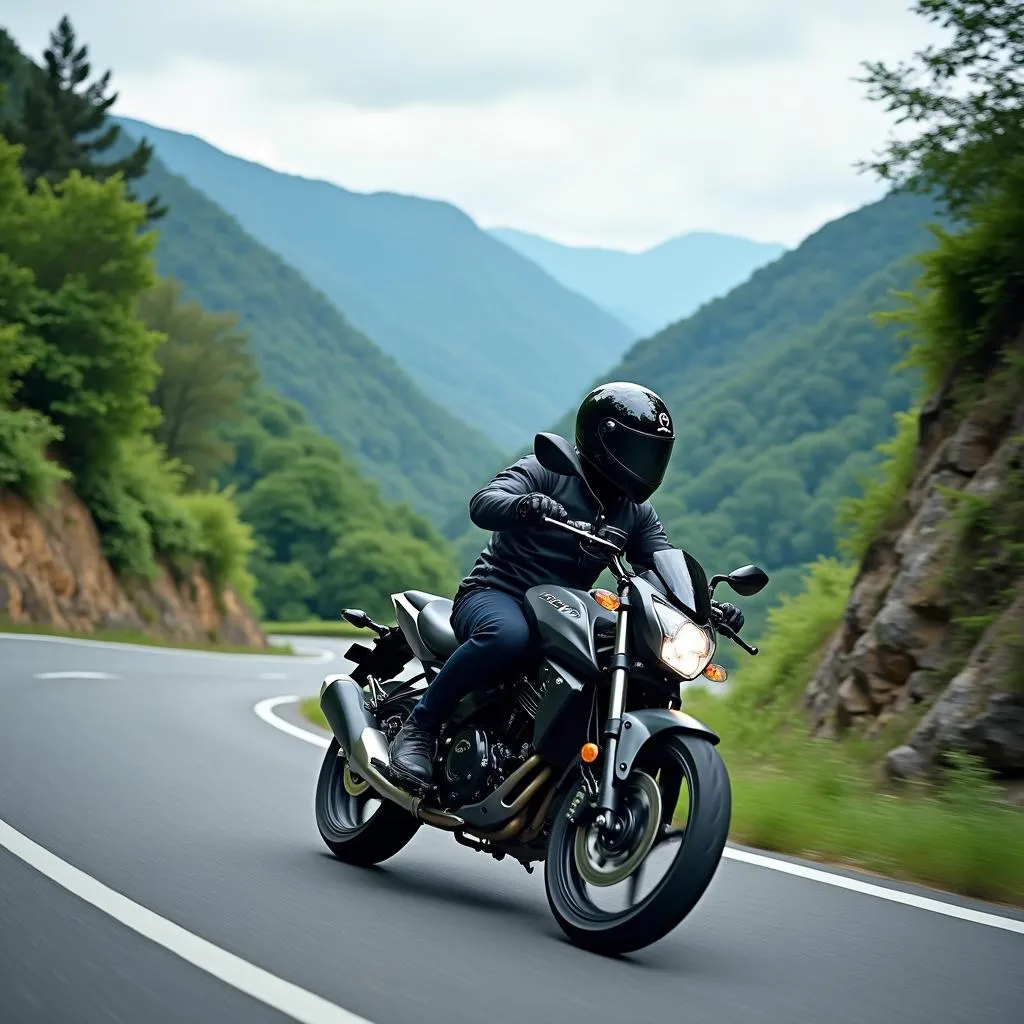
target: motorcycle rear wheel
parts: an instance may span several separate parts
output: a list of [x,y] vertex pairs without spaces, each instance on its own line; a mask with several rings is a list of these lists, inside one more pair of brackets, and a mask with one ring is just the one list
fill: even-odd
[[[421,823],[404,809],[377,795],[368,784],[348,770],[347,760],[336,739],[332,739],[319,773],[315,799],[315,817],[320,834],[331,853],[341,861],[358,866],[370,866],[384,861],[398,853],[413,838]],[[371,800],[378,804],[369,815],[365,813]]]
[[[638,819],[646,806],[659,816],[659,834],[681,842],[669,869],[646,897],[622,911],[608,911],[596,905],[587,888],[602,870],[609,872],[603,884],[617,883],[614,854],[609,855],[602,866],[580,868],[580,853],[593,843],[592,830],[571,824],[566,815],[577,788],[569,789],[554,817],[545,866],[545,884],[549,905],[560,927],[577,946],[606,955],[627,953],[646,947],[667,935],[689,914],[710,884],[722,857],[731,819],[731,788],[725,765],[715,747],[704,738],[671,732],[656,738],[644,749],[625,787]],[[643,854],[639,864],[625,850],[620,857],[623,871],[639,872],[652,849],[650,831],[644,822],[636,822],[637,843]],[[684,784],[689,792],[688,817],[684,830],[670,830],[676,797]],[[663,803],[648,792],[658,771],[663,779],[679,778],[676,791]]]

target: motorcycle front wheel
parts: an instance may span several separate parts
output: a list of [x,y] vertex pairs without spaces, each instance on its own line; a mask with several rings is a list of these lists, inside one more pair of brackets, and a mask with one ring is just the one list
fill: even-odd
[[[578,788],[570,788],[554,817],[545,866],[545,885],[550,907],[560,927],[576,945],[610,956],[638,950],[664,937],[690,913],[712,880],[722,857],[731,819],[731,787],[725,766],[716,748],[704,738],[680,733],[664,733],[648,742],[620,791],[623,829],[609,842],[594,825],[573,825],[566,815]],[[664,853],[672,853],[664,874],[643,894],[643,877],[652,863]]]

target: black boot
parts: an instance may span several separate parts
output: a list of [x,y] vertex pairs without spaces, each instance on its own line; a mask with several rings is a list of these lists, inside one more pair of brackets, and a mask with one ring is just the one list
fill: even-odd
[[390,746],[391,770],[398,780],[420,789],[429,788],[433,779],[433,760],[436,753],[437,739],[434,734],[417,726],[410,721],[400,731]]

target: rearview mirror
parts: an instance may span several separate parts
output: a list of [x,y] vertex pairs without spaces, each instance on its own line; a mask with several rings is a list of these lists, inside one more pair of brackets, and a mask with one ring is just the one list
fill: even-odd
[[744,597],[751,597],[759,593],[769,582],[769,577],[762,569],[754,565],[746,565],[735,570],[727,575],[715,575],[711,581],[711,588],[712,594],[720,583],[727,583],[734,592]]
[[549,433],[539,433],[535,436],[534,453],[541,465],[549,471],[561,476],[576,476],[582,479],[584,477],[582,465],[577,454],[568,441],[557,435]]

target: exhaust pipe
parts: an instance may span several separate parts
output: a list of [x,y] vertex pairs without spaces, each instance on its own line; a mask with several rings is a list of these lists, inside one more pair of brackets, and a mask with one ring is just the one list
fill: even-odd
[[325,678],[321,687],[320,707],[353,771],[364,778],[377,792],[424,822],[439,828],[455,831],[466,825],[462,818],[434,808],[422,807],[422,797],[416,796],[395,785],[384,774],[390,764],[387,740],[366,706],[363,690],[349,675],[333,675]]

